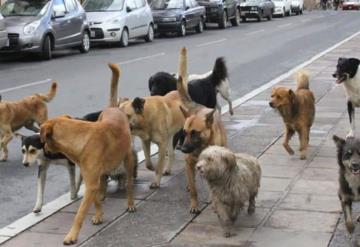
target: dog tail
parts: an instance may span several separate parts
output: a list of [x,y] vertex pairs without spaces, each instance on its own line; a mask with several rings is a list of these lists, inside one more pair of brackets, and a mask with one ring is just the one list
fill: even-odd
[[46,102],[50,102],[55,96],[57,91],[57,83],[55,82],[53,82],[49,91],[47,94],[38,94],[38,95],[42,100]]
[[178,73],[179,77],[182,77],[183,82],[186,86],[185,87],[187,90],[187,80],[188,76],[187,67],[187,49],[184,47],[183,47],[180,52],[179,63]]
[[215,87],[219,85],[220,83],[228,77],[228,74],[226,65],[225,60],[223,57],[220,57],[216,59],[214,66],[212,75],[214,79],[213,82]]
[[115,107],[117,106],[118,98],[118,83],[120,75],[120,69],[118,65],[116,64],[109,63],[108,65],[112,72],[111,86],[110,90],[110,94],[109,107]]
[[308,73],[304,70],[301,70],[297,72],[296,77],[297,85],[297,89],[309,89],[309,77]]

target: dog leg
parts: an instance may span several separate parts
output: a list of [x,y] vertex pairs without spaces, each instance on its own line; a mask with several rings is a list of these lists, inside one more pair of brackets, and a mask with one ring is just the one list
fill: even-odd
[[283,146],[287,152],[291,155],[295,154],[294,153],[293,149],[289,146],[289,142],[292,137],[293,136],[295,132],[290,126],[286,125],[285,128],[286,126],[286,131],[284,140],[283,145]]
[[142,140],[142,145],[145,157],[146,165],[147,169],[152,170],[150,171],[154,171],[154,168],[152,162],[151,163],[150,148],[151,142],[148,140]]
[[151,183],[150,188],[151,189],[155,189],[160,187],[160,183],[164,168],[165,163],[166,151],[168,144],[167,142],[163,142],[158,144],[159,148],[158,157],[158,161],[156,169],[156,172],[155,181]]
[[70,188],[71,200],[73,200],[77,198],[77,191],[75,177],[75,170],[76,172],[75,164],[71,163],[68,163],[67,168],[69,173],[70,183]]
[[223,229],[224,233],[224,237],[226,237],[227,238],[232,236],[234,222],[229,216],[226,207],[228,207],[228,206],[221,204],[223,203],[215,202],[214,205],[215,211],[218,217],[220,224]]
[[349,118],[350,124],[351,129],[350,130],[346,137],[348,138],[350,137],[354,137],[355,133],[355,110],[353,105],[351,101],[348,101],[347,105]]
[[76,193],[77,195],[79,191],[83,180],[81,173],[81,171],[79,171],[78,180],[77,178],[76,185]]
[[256,209],[255,203],[256,205],[255,200],[256,194],[255,196],[253,195],[252,195],[249,200],[248,213],[249,215],[253,215],[255,212],[255,207]]
[[172,167],[175,157],[174,148],[172,144],[172,141],[173,137],[170,137],[168,143],[168,155],[169,157],[167,167],[166,167],[164,172],[163,175],[166,176],[170,175],[171,173]]
[[227,101],[229,105],[229,112],[231,116],[234,114],[232,103],[233,102],[229,99],[227,99]]
[[351,235],[354,231],[355,227],[352,220],[352,201],[348,200],[350,201],[341,201],[341,205],[343,210],[345,220],[345,224],[348,231]]
[[130,212],[135,212],[136,210],[134,202],[133,193],[133,173],[134,169],[133,164],[134,166],[134,161],[135,157],[133,155],[131,151],[130,151],[127,157],[125,158],[124,163],[126,171],[127,181],[127,200],[128,206],[127,211]]
[[103,201],[105,200],[105,198],[107,190],[107,184],[108,176],[106,175],[102,175],[100,179],[100,187],[99,191],[98,196],[97,195],[98,200]]
[[98,225],[102,223],[103,223],[103,216],[102,201],[104,201],[105,197],[107,181],[107,177],[106,175],[102,175],[100,178],[100,185],[96,195],[94,199],[95,210],[96,210],[95,214],[92,219],[93,226],[94,225]]
[[25,123],[24,127],[27,128],[27,129],[37,133],[40,131],[39,128],[38,128],[34,126],[34,122],[33,121],[29,121]]
[[186,157],[186,172],[188,183],[188,187],[190,192],[191,202],[190,209],[190,213],[194,214],[198,214],[201,212],[200,211],[198,207],[198,202],[196,186],[195,181],[195,168],[196,162],[191,158]]
[[307,151],[309,140],[309,129],[305,128],[307,129],[304,129],[300,130],[299,134],[300,146],[300,158],[301,160],[305,160],[307,157]]
[[37,213],[41,212],[42,207],[43,203],[44,191],[47,173],[47,170],[49,166],[49,164],[46,164],[44,163],[39,165],[38,170],[37,190],[37,198],[36,203],[33,209],[34,214],[35,213]]
[[13,136],[12,131],[10,130],[4,130],[1,142],[2,155],[0,159],[0,161],[6,161],[8,157],[8,150],[7,146],[10,141],[12,140]]

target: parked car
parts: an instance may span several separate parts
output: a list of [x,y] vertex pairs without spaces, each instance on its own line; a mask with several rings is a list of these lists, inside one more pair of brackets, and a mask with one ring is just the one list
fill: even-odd
[[345,0],[342,4],[342,9],[345,10],[360,10],[360,0]]
[[169,32],[177,32],[179,36],[185,36],[188,29],[195,29],[199,33],[203,32],[206,16],[205,7],[201,6],[194,0],[152,0],[151,7],[156,28],[156,31],[162,34]]
[[268,18],[266,19],[271,20],[274,12],[275,7],[274,3],[270,0],[245,0],[247,1],[241,3],[240,6],[240,10],[241,18],[242,22],[247,22],[245,21],[249,18],[254,18],[258,20],[259,22],[264,18]]
[[7,47],[9,44],[8,35],[6,30],[5,23],[3,16],[0,13],[0,49],[4,47]]
[[21,52],[34,52],[39,53],[43,59],[52,59],[52,50],[64,48],[77,48],[83,53],[87,53],[90,48],[89,30],[85,12],[79,2],[75,0],[8,0],[0,8],[0,12],[5,18],[5,24],[8,32],[9,42],[9,46],[0,51]]
[[206,9],[206,22],[213,23],[218,23],[219,28],[223,29],[227,27],[227,22],[230,21],[233,26],[238,26],[240,22],[240,6],[237,0],[198,0],[199,5],[204,6]]
[[291,0],[273,0],[275,6],[274,15],[275,16],[282,16],[280,17],[290,16],[291,14]]
[[296,13],[296,15],[303,14],[304,2],[303,0],[292,0],[291,3],[291,11],[292,13]]
[[129,39],[142,37],[148,42],[152,42],[154,38],[154,24],[151,10],[146,0],[87,0],[84,4],[84,6],[90,26],[90,37],[92,42],[115,42],[124,47],[128,45]]

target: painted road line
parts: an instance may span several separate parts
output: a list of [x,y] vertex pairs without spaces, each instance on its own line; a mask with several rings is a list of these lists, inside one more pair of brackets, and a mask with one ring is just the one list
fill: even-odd
[[256,31],[245,33],[246,37],[247,36],[253,35],[264,32],[266,30],[263,29],[261,29]]
[[1,90],[0,89],[0,94],[3,93],[9,92],[25,88],[39,85],[49,83],[53,80],[49,79],[45,79],[45,80],[33,82],[25,84],[18,86],[5,89]]
[[210,45],[219,43],[223,42],[227,40],[226,38],[222,39],[217,40],[204,43],[196,45],[196,47],[201,47]]
[[278,28],[283,28],[288,27],[294,24],[292,23],[288,23],[280,25],[279,24]]
[[[71,203],[69,192],[52,201],[43,206],[42,211],[39,215],[35,215],[33,212],[12,223],[4,228],[0,229],[0,245],[4,241],[16,235],[46,218],[50,216]],[[319,53],[308,60],[297,66],[260,87],[237,99],[233,101],[233,108],[237,107],[242,104],[288,77],[298,70],[310,64],[322,56],[331,51],[360,34],[360,31],[348,37],[331,47]],[[228,105],[224,105],[221,109],[222,114],[228,113]],[[144,155],[142,151],[137,154],[139,154],[139,162],[144,161]],[[156,147],[152,146],[151,150],[153,156],[157,151]]]
[[166,53],[163,52],[159,53],[152,55],[141,57],[125,61],[117,63],[120,65],[124,65],[129,64],[140,61],[150,59],[157,57],[164,56],[165,54]]

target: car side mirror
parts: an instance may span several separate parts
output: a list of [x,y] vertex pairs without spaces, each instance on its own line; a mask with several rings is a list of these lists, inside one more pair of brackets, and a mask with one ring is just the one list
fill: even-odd
[[188,7],[187,5],[185,9],[186,10],[190,9],[189,5]]
[[61,11],[54,11],[53,13],[53,17],[54,19],[59,18],[65,17],[66,13],[67,12]]
[[126,12],[131,12],[132,10],[128,5],[126,8]]

